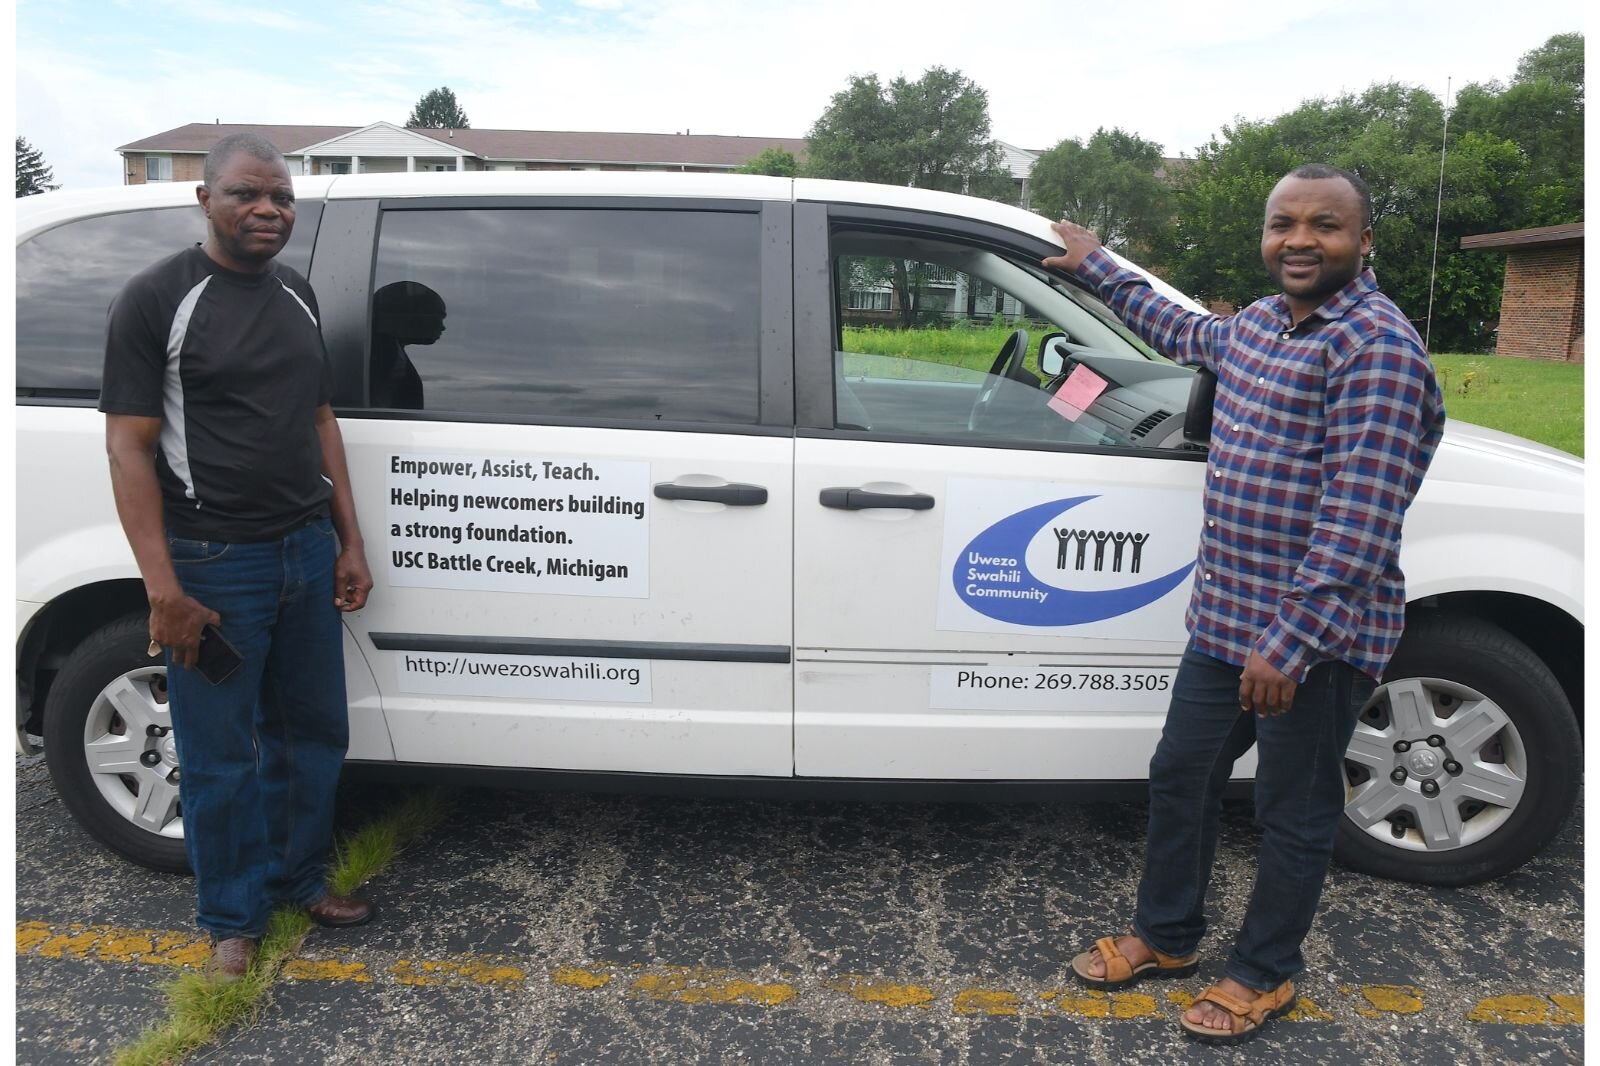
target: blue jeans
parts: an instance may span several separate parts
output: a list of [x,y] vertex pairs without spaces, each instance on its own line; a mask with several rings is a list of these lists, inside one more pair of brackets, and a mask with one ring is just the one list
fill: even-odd
[[328,519],[317,519],[279,540],[261,543],[220,543],[168,537],[173,563],[184,592],[220,614],[222,634],[242,653],[243,664],[218,686],[168,660],[169,705],[180,761],[180,795],[187,853],[197,879],[197,924],[217,938],[261,935],[276,904],[307,905],[325,894],[326,856],[332,839],[334,796],[349,739],[340,616],[332,601],[335,535]]
[[1375,681],[1347,663],[1326,661],[1315,666],[1297,689],[1291,709],[1279,717],[1260,718],[1239,709],[1240,668],[1195,651],[1191,644],[1182,658],[1162,736],[1150,766],[1150,808],[1145,870],[1139,889],[1134,930],[1151,948],[1182,957],[1195,951],[1206,930],[1204,900],[1215,853],[1222,794],[1235,761],[1254,744],[1259,746],[1254,809],[1262,834],[1256,881],[1233,952],[1224,967],[1225,974],[1256,990],[1273,989],[1305,968],[1300,948],[1315,915],[1332,851],[1335,831],[1345,800],[1343,761],[1360,710],[1374,692]]

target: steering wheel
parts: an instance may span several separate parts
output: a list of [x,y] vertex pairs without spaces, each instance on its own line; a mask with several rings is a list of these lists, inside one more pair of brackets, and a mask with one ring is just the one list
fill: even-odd
[[969,431],[976,431],[986,420],[1003,379],[1017,380],[1029,347],[1029,336],[1026,330],[1017,329],[1009,335],[999,351],[990,369],[970,412],[967,427]]

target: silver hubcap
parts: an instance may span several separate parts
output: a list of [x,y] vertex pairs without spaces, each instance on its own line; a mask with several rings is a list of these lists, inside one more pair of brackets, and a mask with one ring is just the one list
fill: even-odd
[[1527,755],[1515,726],[1499,705],[1470,688],[1438,678],[1407,678],[1382,686],[1361,716],[1346,755],[1347,801],[1344,815],[1373,837],[1390,846],[1419,851],[1446,851],[1471,845],[1498,830],[1520,803],[1526,787]]
[[153,666],[136,669],[112,681],[95,699],[86,720],[84,736],[85,758],[94,782],[104,800],[123,817],[148,832],[175,839],[182,839],[177,749],[167,706],[165,667]]

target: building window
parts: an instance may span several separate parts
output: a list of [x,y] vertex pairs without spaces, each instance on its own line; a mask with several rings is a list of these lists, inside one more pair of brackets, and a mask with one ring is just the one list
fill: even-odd
[[848,309],[853,310],[891,310],[891,294],[889,290],[877,291],[850,290],[849,294]]
[[172,181],[172,160],[170,156],[146,156],[146,182]]
[[347,161],[332,161],[324,164],[327,168],[327,173],[335,175],[347,175],[351,173],[351,164]]

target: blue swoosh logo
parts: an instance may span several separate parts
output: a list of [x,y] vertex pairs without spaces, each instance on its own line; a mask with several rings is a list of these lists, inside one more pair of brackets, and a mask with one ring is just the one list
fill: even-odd
[[[1097,591],[1074,591],[1041,582],[1026,565],[1026,549],[1040,529],[1068,509],[1099,497],[1083,496],[1040,504],[1004,518],[977,535],[958,556],[952,578],[958,595],[968,606],[986,616],[1003,622],[1038,627],[1077,625],[1118,617],[1152,604],[1186,581],[1195,566],[1194,560],[1164,576],[1129,587]],[[972,552],[992,558],[1016,559],[1022,571],[1018,582],[980,584],[979,588],[1007,591],[1006,597],[970,596],[963,576]]]

